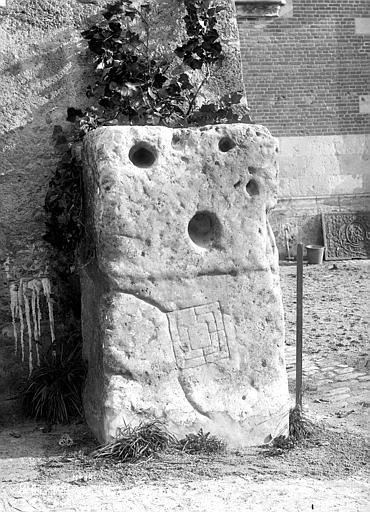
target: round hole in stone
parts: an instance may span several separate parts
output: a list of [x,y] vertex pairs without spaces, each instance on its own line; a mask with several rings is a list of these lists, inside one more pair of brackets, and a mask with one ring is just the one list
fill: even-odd
[[188,234],[193,243],[203,248],[209,248],[220,238],[221,228],[219,221],[214,213],[206,211],[202,211],[196,213],[189,222],[188,227]]
[[130,149],[129,154],[129,158],[134,165],[141,168],[146,168],[152,166],[156,160],[157,156],[157,152],[152,146],[145,142],[138,142]]
[[222,152],[227,152],[232,149],[236,146],[236,144],[230,137],[226,136],[224,137],[222,137],[219,142],[219,150]]
[[254,196],[259,195],[259,187],[257,181],[254,179],[252,179],[247,183],[246,188],[247,193],[251,196]]

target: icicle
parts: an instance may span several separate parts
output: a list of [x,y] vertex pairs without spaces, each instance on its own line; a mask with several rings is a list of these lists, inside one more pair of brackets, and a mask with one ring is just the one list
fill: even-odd
[[37,315],[36,306],[36,299],[37,279],[32,279],[34,280],[29,281],[27,286],[30,291],[31,289],[32,294],[31,299],[31,308],[33,324],[33,334],[35,342],[37,365],[40,366],[39,343],[39,335]]
[[39,342],[41,334],[41,319],[40,298],[40,290],[42,289],[42,285],[40,280],[36,280],[34,290],[35,288],[36,302],[36,309],[37,327],[38,341],[36,345],[37,356],[38,360],[38,365],[40,365],[39,344]]
[[50,282],[48,278],[42,278],[41,281],[43,287],[43,291],[47,301],[48,306],[49,318],[50,331],[51,335],[51,340],[53,344],[55,341],[54,326],[53,307],[51,297],[51,289]]
[[27,283],[27,287],[31,292],[31,310],[33,325],[33,336],[36,341],[38,338],[37,320],[36,315],[36,303],[35,284],[35,279],[31,280]]
[[18,313],[18,291],[16,283],[12,283],[9,288],[10,292],[11,308],[12,321],[14,337],[14,351],[15,355],[17,355],[18,349],[18,340],[16,324],[16,320]]
[[33,373],[32,372],[33,366],[33,362],[32,339],[32,329],[30,312],[30,308],[29,299],[27,293],[27,287],[28,289],[27,283],[25,283],[22,290],[25,309],[25,314],[27,326],[28,333],[29,351],[29,374]]
[[10,258],[8,257],[5,261],[3,265],[4,271],[7,279],[9,280],[11,279],[10,264]]
[[41,318],[42,320],[40,305],[40,291],[42,287],[42,285],[40,281],[38,280],[35,288],[36,294],[36,298],[37,318],[37,323],[38,335],[40,339],[41,333]]
[[20,279],[20,283],[18,289],[18,307],[20,323],[20,334],[21,350],[21,354],[22,362],[24,362],[24,327],[23,312],[22,308],[23,304],[23,297],[22,293],[23,283],[23,279]]

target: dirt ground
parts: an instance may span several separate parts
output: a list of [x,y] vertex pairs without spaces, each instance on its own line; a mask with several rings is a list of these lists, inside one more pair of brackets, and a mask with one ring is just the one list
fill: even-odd
[[[89,454],[96,444],[83,423],[57,428],[48,433],[43,433],[39,424],[29,422],[8,424],[0,428],[0,511],[69,511],[89,512],[134,511],[174,511],[205,512],[228,511],[277,512],[330,511],[363,512],[369,510],[370,488],[369,446],[370,393],[369,332],[369,261],[349,261],[306,266],[304,272],[304,401],[306,414],[316,424],[316,433],[312,440],[290,451],[261,447],[214,456],[162,453],[152,460],[134,464],[115,464],[92,460]],[[286,355],[290,389],[294,394],[295,292],[295,265],[282,265],[281,278],[286,315],[287,337]],[[58,442],[62,433],[69,433],[75,443],[69,448],[60,447]]]

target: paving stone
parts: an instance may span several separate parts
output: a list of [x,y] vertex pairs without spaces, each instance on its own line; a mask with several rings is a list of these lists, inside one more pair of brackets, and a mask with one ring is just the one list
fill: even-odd
[[327,385],[328,384],[332,384],[333,382],[333,380],[329,379],[324,379],[317,381],[318,385],[323,386]]
[[335,373],[340,374],[338,375],[349,373],[351,373],[355,371],[354,368],[348,367],[345,368],[335,369]]
[[303,374],[309,376],[315,375],[319,372],[316,370],[312,370],[306,371],[308,370],[303,370]]
[[342,388],[337,388],[329,391],[328,390],[327,395],[333,396],[345,393],[350,393],[350,388],[346,387],[340,387]]
[[354,380],[352,374],[346,374],[342,375],[338,375],[337,379],[335,379],[339,382],[350,380]]

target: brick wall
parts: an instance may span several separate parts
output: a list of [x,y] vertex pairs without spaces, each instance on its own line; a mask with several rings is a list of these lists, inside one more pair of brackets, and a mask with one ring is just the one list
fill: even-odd
[[293,0],[293,16],[270,19],[239,20],[244,76],[248,101],[254,121],[265,125],[277,136],[290,136],[348,134],[370,133],[370,113],[359,113],[359,97],[370,94],[370,34],[356,34],[356,19],[370,17],[370,0]]

